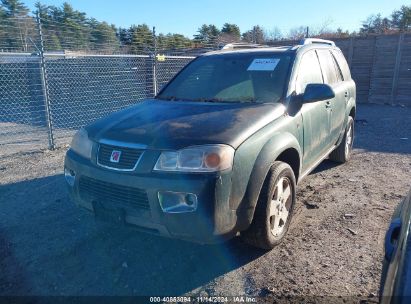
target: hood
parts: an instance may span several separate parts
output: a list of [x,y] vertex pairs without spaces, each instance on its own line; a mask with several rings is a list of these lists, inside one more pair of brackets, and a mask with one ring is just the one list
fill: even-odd
[[193,102],[185,101],[166,101],[150,99],[141,102],[136,105],[112,114],[105,118],[99,120],[86,128],[91,139],[98,141],[102,139],[114,140],[123,142],[143,144],[153,149],[178,149],[193,145],[212,144],[227,144],[237,148],[241,143],[258,130],[285,113],[285,108],[283,104],[229,103]]

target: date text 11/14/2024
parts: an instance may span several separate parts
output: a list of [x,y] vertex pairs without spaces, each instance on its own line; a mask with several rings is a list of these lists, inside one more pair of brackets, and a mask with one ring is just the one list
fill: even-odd
[[256,297],[242,296],[232,296],[228,297],[224,296],[199,296],[195,297],[183,296],[176,297],[150,297],[150,303],[207,303],[256,303],[257,301]]

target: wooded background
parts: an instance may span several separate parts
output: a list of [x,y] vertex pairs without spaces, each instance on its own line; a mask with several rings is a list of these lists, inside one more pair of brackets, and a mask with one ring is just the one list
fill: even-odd
[[97,119],[151,97],[193,58],[207,51],[220,49],[227,43],[239,42],[272,45],[296,45],[305,35],[333,40],[342,50],[349,64],[353,78],[357,85],[357,102],[362,103],[374,103],[398,106],[411,106],[411,6],[403,6],[388,17],[372,15],[364,21],[358,31],[350,33],[341,29],[331,30],[325,26],[315,29],[302,26],[290,30],[288,34],[276,30],[268,31],[257,25],[243,32],[236,24],[225,23],[221,29],[212,24],[202,24],[192,39],[177,33],[162,34],[145,24],[133,25],[128,28],[120,28],[87,16],[66,3],[59,7],[36,4],[36,10],[31,13],[21,0],[0,0],[0,155],[10,147],[10,151],[31,150],[47,147],[52,148],[69,143],[73,132]]

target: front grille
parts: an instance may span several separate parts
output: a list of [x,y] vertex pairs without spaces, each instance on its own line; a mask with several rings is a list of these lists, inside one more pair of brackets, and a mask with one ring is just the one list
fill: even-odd
[[[111,145],[103,144],[99,144],[98,154],[97,159],[99,165],[115,169],[124,170],[133,170],[135,166],[142,154],[143,150],[136,149],[124,147],[120,147]],[[119,162],[112,162],[110,159],[113,151],[120,151],[121,153],[119,160]]]
[[80,178],[79,185],[80,197],[84,200],[90,201],[105,202],[121,205],[125,205],[132,208],[149,209],[149,204],[147,195],[146,191],[138,188],[131,187],[114,184],[106,182],[83,176]]

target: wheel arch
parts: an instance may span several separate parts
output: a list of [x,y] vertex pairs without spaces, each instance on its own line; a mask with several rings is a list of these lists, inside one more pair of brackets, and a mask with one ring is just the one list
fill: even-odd
[[290,147],[285,150],[277,157],[276,161],[281,161],[286,163],[289,164],[293,171],[296,180],[297,182],[300,174],[300,168],[301,164],[299,151],[293,147]]
[[349,112],[349,116],[350,116],[354,119],[356,115],[356,107],[354,106],[352,106]]
[[301,150],[297,139],[290,133],[282,133],[275,136],[268,142],[264,146],[261,150],[254,164],[249,180],[245,194],[241,203],[241,209],[249,209],[248,215],[247,226],[241,228],[246,229],[253,219],[256,205],[262,188],[270,169],[275,161],[282,161],[290,165],[294,173],[297,182],[301,171]]

